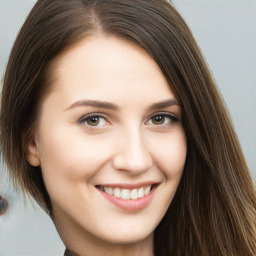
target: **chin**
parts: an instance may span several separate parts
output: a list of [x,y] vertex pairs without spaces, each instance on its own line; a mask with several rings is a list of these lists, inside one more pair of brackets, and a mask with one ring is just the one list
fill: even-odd
[[99,233],[99,237],[100,237],[107,242],[113,244],[126,245],[139,243],[145,240],[152,238],[154,234],[154,229],[155,227],[150,228],[147,223],[147,226],[137,226],[137,228],[132,227],[132,228],[123,227],[123,229],[120,225],[120,229],[116,229],[108,232],[100,235]]
[[146,233],[139,233],[133,232],[133,233],[115,234],[115,236],[108,236],[105,241],[110,244],[121,245],[130,245],[140,243],[145,240],[149,239],[154,236],[152,235],[154,234],[153,232],[145,234]]

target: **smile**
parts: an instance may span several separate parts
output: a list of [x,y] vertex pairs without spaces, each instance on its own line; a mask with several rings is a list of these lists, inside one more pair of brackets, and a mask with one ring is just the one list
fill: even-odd
[[134,185],[97,185],[96,187],[97,189],[103,197],[119,208],[123,209],[122,210],[135,212],[138,211],[145,209],[150,203],[153,198],[153,196],[159,184],[153,183],[148,184],[150,183],[145,184],[146,183],[139,185],[140,184]]
[[135,200],[139,198],[142,198],[150,193],[152,186],[151,185],[147,186],[138,188],[131,189],[121,188],[116,188],[101,186],[99,186],[99,189],[107,193],[108,194],[113,196],[119,198],[126,200]]

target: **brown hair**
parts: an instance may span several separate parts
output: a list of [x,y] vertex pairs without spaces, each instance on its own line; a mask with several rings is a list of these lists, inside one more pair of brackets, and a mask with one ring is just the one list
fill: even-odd
[[159,66],[179,100],[183,111],[183,123],[186,134],[188,151],[184,172],[175,196],[165,216],[155,231],[154,240],[155,255],[163,256],[168,255],[182,256],[187,255],[231,255],[256,255],[256,195],[254,186],[237,139],[211,75],[196,43],[187,25],[171,4],[163,0],[39,0],[32,10],[21,30],[13,47],[4,78],[1,107],[1,141],[4,159],[15,182],[27,192],[51,215],[51,203],[43,181],[40,168],[32,167],[27,163],[25,145],[35,128],[39,103],[49,86],[49,70],[51,61],[68,47],[91,35],[101,33],[107,36],[115,36],[137,44],[148,52]]

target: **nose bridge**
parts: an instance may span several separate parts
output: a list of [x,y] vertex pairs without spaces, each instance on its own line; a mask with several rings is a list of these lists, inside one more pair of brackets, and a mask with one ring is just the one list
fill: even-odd
[[149,149],[147,145],[146,139],[141,130],[140,127],[132,126],[127,127],[121,131],[117,142],[119,146],[117,147],[117,151],[114,158],[114,166],[116,169],[128,171],[132,173],[140,173],[145,171],[149,169],[152,165],[152,160],[151,155]]

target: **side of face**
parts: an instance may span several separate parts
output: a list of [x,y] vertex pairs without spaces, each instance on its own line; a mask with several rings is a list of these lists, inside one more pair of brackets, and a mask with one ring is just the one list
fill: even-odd
[[54,79],[51,91],[41,102],[38,126],[33,138],[28,144],[28,160],[31,165],[41,167],[43,178],[52,203],[56,226],[64,242],[73,237],[78,241],[85,238],[120,244],[136,243],[150,236],[163,217],[171,202],[180,180],[186,159],[186,137],[180,120],[181,110],[178,102],[155,61],[142,49],[125,41],[111,37],[106,38],[99,36],[83,41],[56,60],[53,71]]

